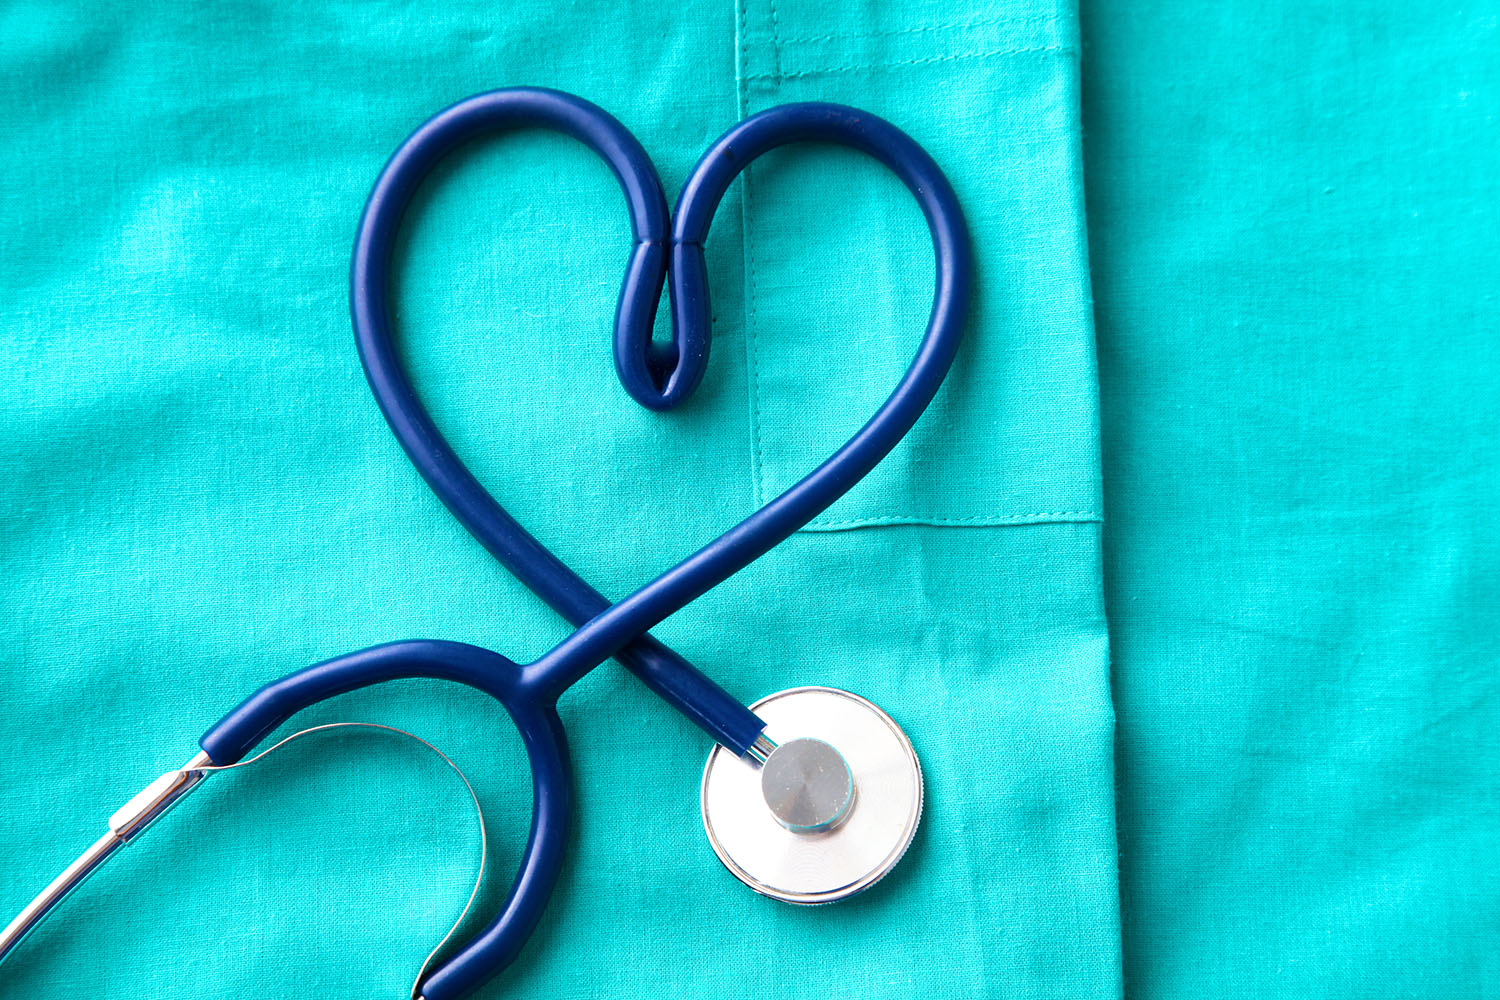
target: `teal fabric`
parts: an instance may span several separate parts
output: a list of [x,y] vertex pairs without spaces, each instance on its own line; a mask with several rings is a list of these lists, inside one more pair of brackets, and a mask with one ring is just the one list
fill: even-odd
[[[521,83],[572,90],[609,108],[640,136],[673,191],[710,140],[750,111],[812,97],[861,104],[907,128],[948,170],[971,217],[982,275],[968,340],[950,381],[908,444],[818,523],[664,625],[658,633],[746,700],[795,684],[834,684],[873,698],[908,728],[927,770],[928,810],[916,846],[884,885],[838,908],[798,909],[755,897],[718,866],[702,834],[696,797],[707,742],[614,664],[603,666],[563,702],[577,769],[579,821],[563,881],[537,937],[486,996],[1105,996],[1120,991],[1112,727],[1102,593],[1097,398],[1081,176],[1077,10],[1061,0],[884,6],[697,1],[632,4],[521,2],[504,5],[196,4],[8,5],[0,17],[6,176],[0,188],[0,422],[0,553],[7,640],[0,654],[0,912],[14,912],[100,832],[104,818],[142,784],[191,755],[197,734],[260,683],[319,659],[398,637],[461,638],[525,661],[568,631],[456,526],[400,455],[364,386],[345,317],[346,260],[361,204],[385,157],[425,116],[473,91]],[[421,199],[402,248],[398,325],[422,393],[477,474],[521,520],[606,593],[621,596],[772,496],[858,426],[910,356],[930,294],[930,245],[911,199],[872,164],[828,149],[786,150],[756,165],[722,210],[709,242],[717,320],[711,371],[694,401],[670,416],[640,410],[613,380],[608,326],[629,240],[622,201],[606,169],[568,139],[522,134],[479,144],[443,169]],[[467,797],[436,760],[392,739],[353,734],[294,745],[255,770],[220,776],[104,871],[3,968],[7,992],[55,997],[399,996],[462,901],[478,857]],[[482,696],[441,684],[407,683],[342,698],[297,721],[360,719],[408,727],[441,746],[473,777],[489,814],[494,877],[477,910],[492,913],[529,822],[529,780],[510,724]]]
[[[0,193],[0,602],[10,629],[0,653],[0,919],[15,911],[100,832],[105,816],[154,775],[191,755],[196,735],[257,684],[310,662],[396,637],[461,638],[528,660],[568,631],[455,524],[402,458],[364,387],[345,318],[347,252],[363,198],[388,152],[427,114],[468,93],[509,84],[553,85],[602,103],[640,136],[673,192],[707,142],[744,115],[787,100],[845,100],[889,117],[929,148],[953,180],[972,222],[981,275],[968,341],[935,406],[885,465],[808,529],[662,626],[658,633],[746,700],[795,684],[830,683],[874,698],[907,728],[925,765],[929,807],[913,850],[885,884],[840,907],[796,909],[752,896],[712,858],[696,814],[705,739],[610,663],[565,699],[581,813],[561,887],[535,940],[485,997],[1483,997],[1500,993],[1500,542],[1498,257],[1500,10],[1495,4],[1167,3],[712,0],[506,4],[57,5],[13,4],[0,11],[0,102],[9,154]],[[519,518],[608,595],[621,595],[784,488],[855,427],[897,377],[926,313],[931,251],[916,208],[892,179],[852,153],[804,148],[768,156],[731,193],[710,237],[715,349],[700,395],[670,416],[641,411],[613,381],[607,330],[630,236],[608,171],[568,139],[520,134],[478,144],[443,169],[422,195],[402,247],[398,326],[421,392],[476,473]],[[66,997],[399,996],[464,899],[478,854],[467,796],[435,758],[385,736],[345,735],[295,745],[256,769],[219,777],[110,866],[1,969],[7,993]],[[488,813],[493,875],[478,912],[493,911],[529,822],[529,779],[510,724],[482,695],[415,681],[342,698],[297,721],[360,719],[409,727],[448,751],[475,781]]]
[[1500,306],[1494,264],[1500,257],[1499,6],[1491,3],[1133,3],[1084,4],[1086,180],[1101,375],[1106,509],[1106,576],[1118,734],[1122,954],[1127,995],[1143,997],[1485,997],[1500,994],[1500,551],[1494,528],[1500,512]]

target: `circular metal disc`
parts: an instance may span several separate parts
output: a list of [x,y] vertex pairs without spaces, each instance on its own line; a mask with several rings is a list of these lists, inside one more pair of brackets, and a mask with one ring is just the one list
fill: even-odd
[[794,832],[807,834],[831,830],[846,819],[855,797],[854,776],[840,753],[824,741],[809,737],[801,737],[777,745],[762,764],[760,771],[762,798],[781,825]]
[[788,902],[810,904],[831,903],[863,891],[888,873],[905,853],[915,835],[924,802],[920,765],[909,741],[892,719],[869,701],[847,692],[827,687],[801,687],[770,695],[750,707],[767,722],[766,735],[780,745],[804,737],[822,741],[839,751],[853,777],[855,796],[847,817],[833,829],[815,833],[795,832],[782,825],[765,802],[759,768],[717,746],[709,756],[702,783],[701,804],[705,828],[716,855],[735,876],[758,893]]

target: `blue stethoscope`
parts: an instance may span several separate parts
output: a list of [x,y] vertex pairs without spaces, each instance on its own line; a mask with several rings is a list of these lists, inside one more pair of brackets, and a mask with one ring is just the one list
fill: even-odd
[[[258,690],[207,731],[192,762],[157,779],[110,820],[110,830],[0,934],[1,959],[73,888],[213,771],[241,763],[267,736],[304,708],[351,690],[405,677],[463,682],[498,699],[519,729],[533,776],[533,818],[519,870],[501,912],[475,936],[418,979],[414,998],[455,1000],[472,992],[512,962],[538,923],[561,868],[574,804],[568,748],[556,706],[561,695],[598,664],[613,656],[717,742],[702,788],[705,825],[720,860],[758,892],[795,902],[826,902],[864,889],[897,861],[917,828],[922,780],[910,745],[889,717],[858,697],[829,688],[795,688],[746,707],[680,656],[647,631],[775,546],[824,510],[874,468],[912,427],[943,381],[958,348],[971,292],[972,262],[967,230],[955,194],[935,162],[910,137],[882,119],[849,107],[823,103],[790,104],[752,116],[719,138],[699,160],[670,216],[660,181],[644,149],[627,129],[602,109],[559,91],[514,87],[473,96],[435,115],[399,147],[377,180],[360,221],[351,272],[352,320],[361,361],[381,410],[410,459],[456,518],[513,573],[577,629],[537,661],[521,665],[485,649],[457,642],[418,640],[376,646],[299,670]],[[711,326],[704,244],[716,209],[732,181],[763,152],[800,140],[832,142],[868,153],[891,169],[916,197],[930,227],[937,258],[936,290],[928,328],[911,365],[884,404],[837,452],[777,498],[631,595],[612,605],[508,515],[458,458],[416,396],[393,342],[388,288],[395,235],[416,191],[440,159],[480,134],[525,126],[558,130],[583,142],[609,164],[626,195],[634,239],[617,308],[613,348],[618,377],[631,397],[653,410],[667,410],[686,400],[705,374]],[[650,335],[663,284],[670,292],[673,340],[657,344]]]

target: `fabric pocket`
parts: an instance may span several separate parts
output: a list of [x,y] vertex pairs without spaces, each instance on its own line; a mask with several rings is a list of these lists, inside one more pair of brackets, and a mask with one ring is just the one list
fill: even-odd
[[[889,119],[927,147],[955,185],[969,221],[980,270],[965,345],[941,394],[910,436],[866,481],[809,526],[812,531],[894,524],[973,526],[1099,519],[1097,401],[1079,154],[1076,18],[1045,5],[1006,14],[934,3],[885,8],[854,5],[832,20],[825,5],[741,0],[738,94],[745,114],[788,101],[825,100],[852,103]],[[913,198],[878,163],[850,150],[795,147],[770,154],[752,167],[744,191],[745,342],[755,496],[760,503],[782,491],[842,442],[890,391],[914,352],[931,304],[933,261],[928,231]]]

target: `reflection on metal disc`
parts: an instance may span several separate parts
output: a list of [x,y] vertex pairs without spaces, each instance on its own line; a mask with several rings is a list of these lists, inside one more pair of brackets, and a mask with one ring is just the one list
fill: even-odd
[[750,706],[767,724],[766,735],[778,744],[762,769],[716,746],[705,767],[701,801],[705,828],[716,855],[735,876],[761,894],[793,903],[814,904],[833,902],[863,891],[890,871],[910,846],[922,812],[923,786],[919,764],[909,741],[890,717],[864,698],[830,687],[803,687],[776,693]]

